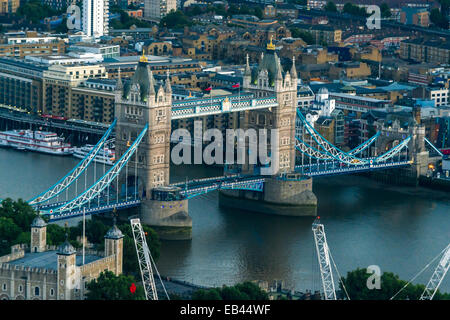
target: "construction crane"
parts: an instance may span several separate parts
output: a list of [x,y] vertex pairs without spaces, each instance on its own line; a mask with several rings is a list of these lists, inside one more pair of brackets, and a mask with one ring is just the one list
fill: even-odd
[[418,277],[427,269],[431,266],[430,265],[442,255],[442,256],[435,270],[419,300],[432,300],[450,267],[450,243],[436,256],[419,272],[400,289],[390,300],[393,300],[398,295],[411,283]]
[[157,292],[153,275],[153,272],[150,259],[151,255],[147,245],[146,238],[139,218],[135,218],[130,220],[139,264],[145,295],[147,300],[158,300]]
[[324,225],[319,223],[320,216],[314,222],[312,226],[312,230],[314,235],[315,244],[320,268],[322,283],[324,292],[325,300],[337,300],[336,295],[334,281],[330,262],[329,249],[327,244],[326,235],[324,229]]
[[426,287],[419,300],[432,300],[439,287],[443,280],[450,267],[450,243],[446,248],[443,255],[438,264],[433,274]]

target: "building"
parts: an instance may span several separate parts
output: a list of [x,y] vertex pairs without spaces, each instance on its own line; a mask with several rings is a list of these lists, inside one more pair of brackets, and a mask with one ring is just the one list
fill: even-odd
[[447,87],[433,86],[421,86],[413,90],[412,96],[415,98],[420,98],[430,100],[434,102],[434,106],[437,107],[449,105],[449,90]]
[[99,43],[92,43],[80,42],[75,44],[71,45],[66,49],[69,51],[79,51],[89,53],[102,55],[103,59],[115,58],[120,56],[120,45],[115,45]]
[[313,38],[317,44],[323,44],[327,45],[338,44],[342,41],[342,30],[337,28],[333,26],[323,25],[319,25],[297,24],[292,25],[304,32],[308,32],[312,34]]
[[72,5],[73,0],[41,0],[42,3],[47,5],[56,10],[63,10],[67,8],[71,3]]
[[83,0],[82,27],[83,32],[90,37],[100,37],[108,34],[109,26],[109,1],[105,0]]
[[44,72],[48,69],[48,66],[44,66],[36,63],[10,58],[0,58],[0,104],[17,107],[28,111],[29,112],[35,113],[42,109],[43,77]]
[[66,44],[63,40],[54,40],[47,42],[31,42],[4,44],[0,44],[0,57],[10,57],[23,58],[30,55],[43,55],[62,54],[65,52],[65,48]]
[[419,39],[414,39],[402,41],[400,45],[400,58],[405,59],[421,62],[441,64],[450,64],[450,45],[448,42],[436,39],[434,40],[426,40],[418,38]]
[[0,0],[0,14],[8,14],[15,13],[20,5],[20,0]]
[[298,10],[295,5],[288,3],[284,4],[277,4],[276,6],[270,5],[266,5],[264,9],[264,16],[267,18],[274,18],[278,16],[288,17],[289,18],[296,19],[298,16]]
[[114,225],[105,236],[105,247],[104,252],[99,252],[87,250],[84,257],[79,253],[75,249],[67,240],[57,248],[46,245],[46,224],[42,218],[38,217],[32,222],[30,244],[20,244],[11,247],[11,254],[0,257],[0,300],[83,300],[87,292],[87,284],[98,277],[102,271],[108,270],[119,276],[122,272],[123,258],[123,233]]
[[423,27],[428,27],[429,25],[429,13],[427,9],[426,8],[408,7],[404,7],[401,9],[400,16],[400,22],[404,24],[415,25]]
[[177,9],[177,0],[144,0],[144,18],[155,21],[158,21],[169,13],[173,10],[176,11]]
[[[72,118],[77,118],[87,114],[78,110],[85,105],[76,105],[76,99],[73,103],[73,90],[89,79],[98,79],[107,78],[107,73],[104,66],[96,64],[79,64],[75,65],[52,65],[43,73],[43,108],[42,112],[45,114],[50,114]],[[93,120],[93,116],[83,116],[84,120]]]

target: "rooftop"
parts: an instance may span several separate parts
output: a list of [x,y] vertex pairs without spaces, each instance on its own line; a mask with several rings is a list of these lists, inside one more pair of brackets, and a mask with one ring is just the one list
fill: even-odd
[[[38,268],[57,270],[57,251],[45,251],[47,252],[33,253],[26,253],[24,257],[19,259],[8,262],[9,264],[14,265],[29,267]],[[85,264],[101,259],[102,257],[94,255],[85,255]],[[81,267],[82,263],[82,256],[76,256],[76,265]]]

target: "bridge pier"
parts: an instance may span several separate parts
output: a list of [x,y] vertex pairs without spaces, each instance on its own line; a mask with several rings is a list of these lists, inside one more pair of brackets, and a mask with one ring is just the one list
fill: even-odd
[[219,190],[219,204],[220,206],[269,214],[288,216],[316,216],[317,212],[317,199],[312,190],[313,178],[297,174],[287,174],[279,176],[266,178],[263,192],[258,192],[246,190]]
[[152,227],[158,234],[161,240],[188,240],[192,239],[192,219],[188,213],[188,200],[180,196],[180,188],[158,187],[153,190],[151,199],[142,199],[139,211],[140,218],[143,223]]

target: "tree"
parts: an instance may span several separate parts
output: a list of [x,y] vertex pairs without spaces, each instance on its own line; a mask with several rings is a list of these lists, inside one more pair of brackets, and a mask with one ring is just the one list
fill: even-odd
[[87,289],[89,290],[86,296],[88,300],[145,300],[145,293],[142,286],[136,286],[136,291],[133,293],[129,290],[133,283],[136,284],[136,281],[133,276],[121,275],[117,276],[112,272],[107,270],[101,273],[97,279],[93,280],[87,284]]
[[1,237],[0,246],[1,256],[10,252],[10,247],[12,243],[18,236],[21,232],[20,228],[17,226],[11,218],[1,217],[0,218],[0,233]]
[[[371,274],[367,273],[366,269],[361,269],[359,268],[347,273],[347,278],[343,277],[342,279],[351,300],[388,300],[397,293],[406,285],[407,281],[402,280],[396,275],[390,272],[385,272],[381,275],[380,282],[380,289],[369,289],[367,285],[367,281]],[[424,290],[425,286],[421,284],[413,285],[415,284],[410,284],[396,296],[395,300],[403,300],[407,299],[414,300],[418,300]],[[437,292],[434,299],[449,299],[450,295]],[[341,290],[343,290],[342,283],[340,283]]]
[[54,10],[49,6],[45,4],[43,4],[38,0],[31,0],[26,2],[19,7],[16,12],[16,16],[23,17],[29,20],[33,23],[39,23],[42,19],[60,14],[61,12]]
[[64,228],[58,225],[54,224],[49,224],[48,223],[46,232],[47,236],[46,240],[48,245],[55,245],[55,246],[59,245],[65,241],[66,239],[66,233],[68,233],[68,231]]
[[308,32],[306,32],[294,27],[290,29],[292,37],[296,38],[300,38],[304,40],[307,44],[314,44],[314,38],[312,34]]
[[14,201],[8,197],[7,199],[3,200],[1,204],[0,211],[0,217],[4,217],[11,218],[18,227],[23,231],[28,231],[31,225],[33,220],[36,218],[37,214],[31,206],[27,203],[21,199]]
[[192,300],[222,300],[219,289],[214,288],[214,289],[205,290],[203,289],[198,290],[194,292],[192,296]]
[[172,11],[162,18],[159,25],[162,28],[166,27],[169,28],[183,28],[183,27],[192,25],[192,22],[189,17],[186,16],[183,12],[179,10],[175,11],[172,10]]
[[362,16],[367,16],[367,13],[364,7],[360,7],[349,2],[345,4],[343,8],[343,12],[353,15]]
[[[139,266],[135,246],[134,240],[131,227],[129,224],[123,224],[118,226],[124,235],[123,244],[124,248],[123,257],[123,269],[124,273],[129,274],[133,274],[137,276],[140,274]],[[161,244],[158,236],[154,230],[147,226],[143,224],[143,229],[146,234],[146,241],[152,256],[155,262],[157,261],[160,255],[160,248]]]
[[439,9],[435,8],[430,11],[430,21],[437,26],[444,29],[448,29],[448,20],[442,13]]
[[214,288],[205,290],[201,289],[193,293],[192,298],[194,300],[268,300],[268,296],[266,292],[259,288],[259,286],[251,282],[243,282],[245,283],[238,284],[234,286],[224,286],[221,288]]
[[391,12],[389,7],[387,3],[382,3],[380,7],[381,15],[382,18],[387,18],[391,17]]
[[337,12],[337,8],[334,2],[330,1],[324,6],[324,10],[328,12]]

